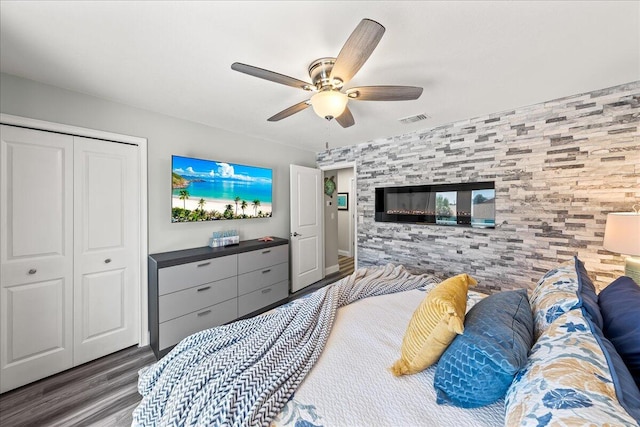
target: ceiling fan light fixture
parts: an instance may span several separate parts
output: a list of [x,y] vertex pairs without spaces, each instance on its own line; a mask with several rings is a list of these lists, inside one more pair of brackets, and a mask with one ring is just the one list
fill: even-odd
[[341,92],[333,90],[327,90],[325,91],[319,92],[311,97],[310,101],[314,111],[320,117],[328,119],[339,117],[345,110],[348,100],[348,96]]

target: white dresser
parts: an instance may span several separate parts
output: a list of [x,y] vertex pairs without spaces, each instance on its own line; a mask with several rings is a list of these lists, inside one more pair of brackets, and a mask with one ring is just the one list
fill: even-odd
[[149,255],[149,323],[152,347],[157,358],[162,357],[183,338],[198,331],[223,324],[244,316],[257,314],[285,301],[289,293],[289,258],[288,243],[286,239],[275,238],[270,243],[256,240],[242,241],[239,245],[223,248],[199,248]]

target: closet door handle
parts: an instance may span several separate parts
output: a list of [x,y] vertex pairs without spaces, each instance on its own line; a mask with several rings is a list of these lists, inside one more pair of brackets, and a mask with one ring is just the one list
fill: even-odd
[[29,270],[28,273],[28,274],[32,275],[36,273],[38,271],[34,268],[33,268]]
[[209,265],[210,265],[211,262],[206,262],[204,263],[198,264],[197,267],[203,267]]
[[201,312],[196,315],[198,316],[203,316],[208,314],[211,313],[211,310],[208,310]]
[[107,264],[111,262],[111,260],[112,259],[108,258],[104,260],[104,263]]
[[208,286],[201,288],[197,289],[197,292],[205,291],[211,288],[210,286]]

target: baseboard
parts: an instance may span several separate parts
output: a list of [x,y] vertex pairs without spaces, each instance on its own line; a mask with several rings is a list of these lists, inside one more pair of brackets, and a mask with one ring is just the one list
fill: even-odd
[[339,271],[339,264],[338,264],[328,267],[325,268],[325,275],[328,275]]
[[350,257],[351,257],[350,253],[348,252],[350,251],[342,250],[338,250],[338,254],[343,256]]

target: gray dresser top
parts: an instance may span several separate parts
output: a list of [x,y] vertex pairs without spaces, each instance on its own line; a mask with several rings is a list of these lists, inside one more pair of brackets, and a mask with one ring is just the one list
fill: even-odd
[[288,239],[273,237],[273,241],[265,242],[257,239],[242,241],[237,245],[232,246],[211,248],[207,246],[189,249],[166,252],[149,255],[150,260],[154,262],[157,268],[162,268],[197,261],[225,256],[288,244]]

